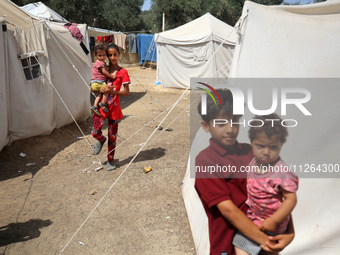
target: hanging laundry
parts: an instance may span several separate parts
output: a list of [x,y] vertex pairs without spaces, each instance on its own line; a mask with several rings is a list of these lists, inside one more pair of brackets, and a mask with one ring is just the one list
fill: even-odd
[[128,35],[129,39],[129,53],[137,53],[137,35],[133,34],[130,34]]
[[109,35],[111,36],[105,36],[104,38],[104,42],[108,43],[112,43],[113,41],[113,35]]
[[89,52],[87,48],[82,41],[83,40],[83,36],[78,27],[76,23],[67,23],[63,26],[71,32],[72,36],[76,38],[78,41],[81,47],[85,53],[87,55]]
[[68,23],[63,26],[68,29],[71,33],[73,37],[75,37],[78,41],[79,43],[82,42],[83,38],[83,36],[80,31],[79,28],[78,28],[76,23]]
[[90,37],[90,51],[93,52],[94,51],[95,43],[95,38],[94,37]]
[[120,34],[115,34],[114,37],[114,43],[125,51],[124,52],[126,51],[126,40],[127,36],[123,33],[118,33]]
[[157,61],[156,48],[156,44],[154,40],[154,36],[152,35],[142,34],[138,34],[137,37],[137,48],[140,60],[140,64],[143,64],[145,60],[146,61],[152,61],[156,62]]

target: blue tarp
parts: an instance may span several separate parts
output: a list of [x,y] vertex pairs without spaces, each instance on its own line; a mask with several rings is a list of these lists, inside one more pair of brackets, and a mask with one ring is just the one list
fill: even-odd
[[154,36],[152,35],[142,34],[138,34],[137,37],[137,44],[138,52],[140,60],[140,64],[143,64],[145,60],[146,61],[152,61],[156,62],[157,58],[156,53],[156,44],[154,40]]

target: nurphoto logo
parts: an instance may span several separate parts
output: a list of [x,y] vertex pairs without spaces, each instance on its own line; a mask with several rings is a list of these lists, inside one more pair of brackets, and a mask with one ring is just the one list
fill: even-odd
[[[254,105],[254,95],[253,91],[257,88],[248,88],[246,91],[247,100],[246,102],[244,93],[239,87],[228,87],[223,87],[230,90],[233,96],[233,115],[244,115],[246,106],[253,115],[268,115],[275,112],[279,105],[281,110],[280,114],[283,116],[287,115],[287,106],[290,105],[295,106],[304,116],[312,116],[311,112],[305,107],[305,104],[310,101],[311,97],[310,91],[304,88],[299,88],[295,87],[289,88],[271,88],[271,106],[267,109],[256,109]],[[206,92],[201,95],[201,115],[207,115],[207,94],[211,97],[216,105],[218,105],[213,95],[214,94],[219,100],[222,107],[222,103],[217,91],[211,86],[205,83],[197,82],[197,83],[201,84],[210,89],[213,93],[204,88],[196,87]],[[240,122],[232,122],[232,120],[222,119],[214,119],[214,126],[217,125],[226,124],[231,120],[231,125],[234,124],[246,126],[246,119]],[[299,124],[296,119],[283,119],[280,125],[287,127],[295,127]],[[252,119],[247,122],[249,127],[260,127],[264,125],[264,121],[257,119]],[[279,119],[266,119],[266,121],[270,121],[273,127],[275,121],[279,121]],[[256,126],[251,124],[256,121],[261,123]]]

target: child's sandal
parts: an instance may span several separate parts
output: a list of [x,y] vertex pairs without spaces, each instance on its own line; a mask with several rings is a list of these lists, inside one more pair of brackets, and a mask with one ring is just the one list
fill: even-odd
[[101,116],[101,114],[97,107],[93,106],[91,106],[91,110],[94,111],[92,112],[98,116]]
[[106,104],[104,104],[101,102],[100,101],[99,105],[102,109],[103,111],[107,113],[109,111]]

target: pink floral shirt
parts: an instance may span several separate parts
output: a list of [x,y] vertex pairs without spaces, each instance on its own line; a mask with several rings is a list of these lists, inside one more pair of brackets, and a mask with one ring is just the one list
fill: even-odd
[[[270,217],[281,205],[283,200],[283,195],[281,191],[282,189],[290,192],[296,192],[298,188],[298,177],[294,174],[290,172],[279,171],[274,173],[269,171],[261,173],[249,171],[247,181],[247,186],[248,198],[246,202],[249,207],[247,214],[250,219],[257,225],[260,225],[263,220]],[[290,218],[290,216],[278,225],[274,232],[280,234],[285,232]],[[282,169],[287,165],[280,159],[273,167],[273,169]],[[248,167],[256,166],[257,162],[256,158],[253,158]]]

